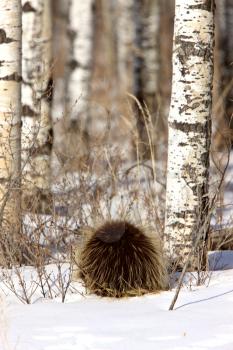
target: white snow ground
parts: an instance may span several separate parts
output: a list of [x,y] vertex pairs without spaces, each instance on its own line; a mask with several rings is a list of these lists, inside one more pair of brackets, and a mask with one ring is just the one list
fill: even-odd
[[[171,350],[184,350],[188,349],[203,350],[208,349],[233,350],[233,252],[227,252],[221,253],[211,253],[210,258],[210,267],[216,269],[205,276],[205,285],[195,287],[195,278],[193,274],[186,275],[186,282],[180,294],[174,311],[167,311],[174,295],[174,289],[160,294],[119,300],[106,298],[100,298],[94,295],[84,296],[80,294],[68,294],[64,304],[57,298],[52,300],[40,298],[36,291],[33,297],[34,302],[30,305],[21,304],[5,287],[0,281],[0,293],[4,300],[0,308],[0,350],[118,350]],[[29,277],[32,272],[31,268],[26,268],[24,274]],[[83,292],[81,284],[75,283],[76,288]]]

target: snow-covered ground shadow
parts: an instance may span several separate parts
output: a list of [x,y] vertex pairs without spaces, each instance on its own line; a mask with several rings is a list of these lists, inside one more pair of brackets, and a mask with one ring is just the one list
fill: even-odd
[[195,304],[204,302],[208,302],[209,301],[226,295],[229,294],[233,293],[233,289],[230,290],[219,294],[218,294],[211,296],[210,297],[198,300],[197,300],[183,304],[173,309],[176,310],[181,309],[181,308]]
[[215,251],[210,253],[209,254],[209,270],[211,271],[224,270],[233,269],[233,251]]

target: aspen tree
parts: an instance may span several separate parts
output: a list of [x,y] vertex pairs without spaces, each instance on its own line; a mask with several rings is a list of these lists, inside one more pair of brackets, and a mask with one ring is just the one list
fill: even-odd
[[233,4],[232,0],[222,0],[219,6],[221,11],[220,26],[220,37],[221,45],[220,43],[221,53],[220,51],[223,72],[222,77],[223,75],[222,89],[224,93],[225,101],[224,107],[228,125],[233,129]]
[[1,226],[3,229],[3,233],[10,232],[15,233],[19,230],[20,224],[20,184],[21,162],[20,136],[21,126],[21,41],[22,37],[21,32],[21,0],[1,0],[0,3],[0,180],[0,210]]
[[[158,92],[159,86],[159,71],[160,65],[159,42],[160,5],[158,0],[143,0],[145,1],[136,0],[134,1],[135,27],[135,44],[138,54],[135,58],[135,95],[142,99],[147,105],[151,113],[154,109],[156,96]],[[140,77],[137,77],[138,72],[141,76],[141,85],[140,82]]]
[[[165,235],[168,252],[181,266],[185,261],[184,257],[189,253],[202,226],[208,213],[208,185],[209,155],[211,128],[211,110],[212,96],[213,62],[214,16],[214,0],[176,0],[173,48],[173,69],[172,94],[168,124],[169,128],[167,176]],[[191,264],[195,268],[198,260],[194,259]]]
[[100,0],[96,2],[97,6],[99,3],[100,13],[99,17],[102,25],[100,26],[103,34],[102,37],[104,52],[103,51],[105,67],[104,72],[104,76],[107,76],[108,79],[111,79],[116,76],[117,71],[116,38],[117,34],[116,33],[116,20],[115,15],[116,9],[114,0]]
[[36,192],[43,198],[48,196],[50,189],[50,162],[52,142],[51,103],[51,86],[52,52],[52,33],[51,10],[51,0],[29,0],[31,1],[22,0],[23,22],[23,30],[22,73],[23,77],[22,96],[22,104],[23,114],[22,119],[23,123],[22,130],[22,143],[24,191],[26,195],[35,195]]
[[69,26],[70,48],[70,56],[67,69],[68,71],[67,78],[68,76],[67,85],[67,112],[69,115],[70,125],[78,127],[78,131],[85,132],[87,119],[89,112],[90,84],[92,68],[93,31],[93,0],[78,1],[74,0],[70,0],[69,7]]
[[118,64],[117,69],[120,88],[124,95],[127,92],[132,92],[133,88],[133,44],[134,36],[133,13],[133,8],[134,0],[117,0],[117,54],[117,60]]
[[135,48],[134,53],[134,94],[143,108],[147,108],[151,118],[149,119],[148,112],[143,116],[136,103],[137,124],[139,136],[139,141],[140,145],[139,150],[143,157],[150,158],[154,149],[149,149],[155,145],[149,145],[149,131],[152,135],[151,129],[155,126],[155,115],[157,111],[157,104],[159,89],[160,49],[159,46],[160,10],[160,5],[159,0],[134,0],[134,24],[135,28],[134,39],[134,44]]
[[[52,125],[55,127],[63,117],[65,112],[66,86],[67,83],[65,77],[66,74],[65,65],[67,59],[68,49],[68,35],[67,37],[68,18],[69,2],[62,0],[52,0],[53,6],[52,5],[53,14],[53,45],[54,61],[53,78],[54,86],[53,90],[52,109],[52,118],[55,125]],[[54,132],[54,138],[58,135]],[[54,143],[56,142],[54,139]]]

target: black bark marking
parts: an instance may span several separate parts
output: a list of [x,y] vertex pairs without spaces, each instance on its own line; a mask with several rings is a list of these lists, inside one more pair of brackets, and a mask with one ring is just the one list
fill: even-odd
[[36,9],[32,6],[30,1],[27,1],[22,8],[22,11],[25,12],[36,12]]
[[[177,212],[173,212],[173,215],[178,219],[175,221],[173,222],[168,226],[173,227],[178,227],[178,229],[182,229],[193,226],[191,225],[187,225],[187,224],[186,220],[188,216],[193,216],[195,211],[186,209],[188,210],[185,210]],[[178,221],[179,219],[183,219],[184,221],[184,223]],[[191,235],[190,236],[191,238]]]
[[194,81],[184,80],[180,80],[180,82],[188,84],[192,84],[193,82]]
[[47,86],[45,90],[42,94],[42,98],[45,98],[49,104],[50,103],[52,102],[53,94],[53,90],[54,86],[53,79],[51,76],[48,81]]
[[[181,230],[187,227],[186,223],[182,223],[177,221],[172,223],[168,226],[175,228],[178,228],[176,229]],[[179,246],[178,244],[177,249]]]
[[15,40],[11,38],[8,38],[5,31],[6,30],[0,29],[0,44],[9,43],[14,42]]
[[191,105],[187,105],[189,104],[182,106],[184,107],[179,107],[179,111],[181,115],[184,111],[185,112],[190,109],[193,110],[199,107],[200,105],[200,103],[196,102]]
[[189,144],[182,142],[181,142],[177,145],[181,147],[185,147]]
[[[186,182],[190,183],[190,182],[195,184],[197,180],[197,173],[199,170],[199,169],[197,170],[197,167],[192,165],[191,163],[186,163],[182,168],[182,177],[187,180],[189,180]],[[197,186],[196,184],[195,186]]]
[[73,59],[69,61],[69,66],[71,70],[74,70],[80,67],[80,65],[78,61],[74,59]]
[[20,82],[22,81],[22,77],[16,72],[13,73],[9,75],[3,76],[5,77],[0,77],[0,80],[7,81],[13,81]]
[[215,2],[212,0],[206,0],[205,3],[197,5],[191,5],[188,7],[192,10],[204,10],[210,12],[212,12],[215,8]]
[[84,70],[89,70],[90,68],[90,66],[88,65],[84,65],[82,64],[78,61],[74,59],[73,59],[69,61],[69,67],[71,71],[76,70],[74,69],[80,68]]
[[179,122],[175,121],[173,122],[169,122],[169,127],[170,127],[174,129],[179,130],[183,132],[187,133],[191,132],[202,133],[206,132],[208,125],[208,123],[195,123]]
[[42,155],[50,155],[51,153],[52,148],[53,144],[53,130],[51,127],[48,131],[47,138],[46,142],[42,145],[37,147],[32,147],[30,150],[30,156],[37,157],[35,156]]
[[[207,168],[207,167],[209,164],[209,153],[207,150],[205,153],[204,151],[201,155],[201,158],[200,159],[201,163],[205,165],[206,168]],[[206,169],[204,170],[206,173]]]
[[[209,46],[209,43],[207,44],[203,42],[199,41],[198,43],[184,40],[184,36],[180,35],[182,36],[177,36],[175,39],[175,44],[177,45],[178,49],[178,58],[182,65],[185,65],[190,56],[202,57],[204,61],[212,61],[212,53]],[[185,67],[186,71],[189,72],[189,67]],[[183,70],[182,72],[182,76],[184,74]]]
[[22,108],[22,116],[33,117],[38,116],[38,115],[31,107],[27,105],[23,105]]

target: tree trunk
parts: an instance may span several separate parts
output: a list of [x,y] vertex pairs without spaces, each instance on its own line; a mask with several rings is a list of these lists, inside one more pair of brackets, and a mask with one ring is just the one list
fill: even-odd
[[[158,77],[160,65],[159,43],[160,13],[160,5],[158,0],[135,0],[134,3],[135,31],[135,46],[136,50],[135,61],[135,95],[138,96],[143,104],[144,101],[152,114],[156,109],[156,100],[159,89],[159,84]],[[138,72],[141,77],[141,84],[140,81],[140,77],[138,77]]]
[[117,57],[118,67],[117,67],[120,90],[124,95],[128,92],[132,93],[133,87],[133,41],[134,37],[133,16],[133,6],[134,0],[117,0],[117,36]]
[[160,33],[159,37],[160,41],[160,56],[161,60],[160,62],[161,66],[160,69],[159,80],[161,96],[161,101],[160,113],[163,119],[165,125],[164,126],[167,135],[167,122],[169,111],[171,93],[172,63],[172,45],[174,24],[175,2],[174,0],[164,0],[160,2]]
[[[50,0],[32,0],[30,1],[22,0],[23,8],[23,56],[22,67],[23,79],[22,94],[23,122],[22,133],[24,196],[24,203],[28,197],[39,198],[40,205],[43,198],[47,199],[50,192],[50,162],[52,143],[51,102],[52,88],[51,68],[52,64],[52,34],[51,11],[51,4]],[[36,207],[38,203],[34,203]]]
[[9,1],[7,0],[1,0],[0,3],[0,136],[0,195],[0,224],[4,233],[8,232],[13,233],[18,231],[20,227],[20,195],[21,151],[20,146],[21,140],[20,136],[21,126],[21,33],[21,0],[15,0]]
[[[69,3],[63,0],[52,0],[53,22],[53,54],[54,58],[53,69],[53,80],[54,84],[52,106],[52,118],[55,125],[60,122],[61,119],[63,119],[65,112],[65,103],[66,75],[65,66],[67,59],[67,53],[69,48],[67,32]],[[54,132],[54,137],[56,136],[56,132]]]
[[105,52],[101,51],[102,63],[104,69],[103,71],[104,75],[104,79],[113,80],[111,79],[116,78],[117,72],[117,54],[116,35],[115,10],[114,1],[110,0],[96,0],[95,3],[99,8],[98,14],[97,12],[95,17],[99,16],[98,17],[95,22],[100,21],[97,25],[100,29],[95,34],[100,36],[100,46],[98,40],[95,40],[95,44],[99,47],[101,46]]
[[[214,0],[209,0],[176,0],[173,52],[173,70],[172,93],[169,120],[169,135],[168,156],[165,233],[166,243],[168,252],[173,260],[182,265],[194,242],[208,214],[208,185],[209,155],[211,128],[211,117],[213,66],[214,12]],[[199,262],[198,252],[191,263],[193,269]]]
[[89,112],[90,86],[92,68],[92,59],[93,37],[93,0],[78,1],[74,0],[70,0],[69,17],[69,27],[70,49],[70,57],[68,65],[67,107],[67,113],[69,117],[71,128],[76,127],[78,132],[84,135],[86,131],[86,124]]
[[221,48],[223,76],[222,87],[223,96],[225,101],[225,112],[227,119],[227,123],[232,130],[233,128],[233,4],[232,0],[226,0],[221,3],[222,14],[222,20],[220,23],[220,34]]
[[1,0],[0,5],[0,265],[3,266],[9,265],[12,260],[18,260],[20,251],[18,238],[21,231],[21,167],[21,84],[21,46],[22,42],[21,25],[21,0]]
[[[134,44],[135,48],[134,61],[134,93],[142,108],[146,109],[145,104],[149,113],[142,114],[139,107],[136,105],[137,124],[139,136],[139,151],[143,159],[144,158],[149,159],[154,156],[155,148],[155,140],[153,140],[153,135],[156,134],[155,127],[156,114],[158,113],[157,107],[158,107],[157,103],[159,96],[159,86],[160,50],[159,46],[160,12],[159,0],[134,0],[134,11],[135,37]],[[149,142],[149,138],[151,139],[151,143]]]
[[[225,101],[227,92],[225,88],[224,77],[223,75],[225,67],[224,69],[225,44],[223,38],[227,35],[226,31],[225,10],[225,0],[221,0],[217,4],[215,16],[215,37],[214,60],[214,67],[213,90],[213,107],[212,116],[213,114],[212,123],[212,143],[211,148],[214,152],[217,150],[219,151],[227,147],[229,143],[229,136],[230,132],[229,125],[229,118],[226,118],[226,106]],[[223,155],[221,153],[220,157]]]
[[66,73],[66,66],[69,50],[69,42],[67,33],[68,23],[69,2],[62,0],[52,0],[53,26],[53,61],[53,94],[51,111],[53,126],[53,148],[51,164],[53,177],[56,179],[64,165],[67,151],[66,150],[66,141],[67,137],[66,128],[66,120],[65,116],[66,110],[66,90],[67,84]]

